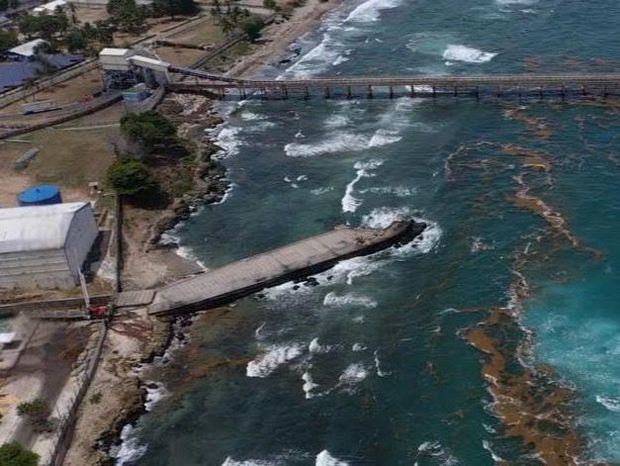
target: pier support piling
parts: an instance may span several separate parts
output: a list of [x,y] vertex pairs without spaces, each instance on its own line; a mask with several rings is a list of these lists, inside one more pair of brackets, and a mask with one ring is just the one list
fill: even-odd
[[329,87],[325,87],[325,99],[329,99],[330,97],[330,89]]
[[304,99],[307,100],[310,98],[309,91],[308,87],[306,85],[305,90]]
[[392,99],[393,99],[394,95],[393,88],[392,86],[389,86],[389,98]]
[[347,86],[347,99],[352,99],[352,93],[351,86]]
[[415,98],[416,97],[416,93],[414,84],[412,83],[410,87],[411,88],[410,93],[411,98]]
[[367,93],[368,99],[373,99],[373,90],[372,85],[369,85],[368,88],[368,95]]

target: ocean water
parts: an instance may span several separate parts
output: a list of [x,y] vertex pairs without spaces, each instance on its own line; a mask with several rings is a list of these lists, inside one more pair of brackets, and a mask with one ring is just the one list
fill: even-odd
[[[218,135],[233,188],[222,204],[204,207],[177,231],[181,246],[210,268],[341,225],[381,227],[403,213],[425,221],[429,228],[412,244],[344,262],[317,277],[318,286],[286,284],[242,300],[228,312],[214,311],[197,322],[191,340],[159,373],[166,393],[132,429],[118,464],[169,465],[485,465],[504,460],[517,464],[569,464],[576,459],[620,462],[620,346],[618,304],[620,202],[617,101],[598,101],[423,99],[308,100],[228,102],[221,106],[230,116]],[[287,69],[271,68],[263,71],[270,76],[371,75],[415,73],[473,73],[610,71],[617,68],[620,44],[614,37],[620,15],[620,6],[615,0],[369,0],[363,3],[348,0],[313,33],[301,39],[303,57]]]

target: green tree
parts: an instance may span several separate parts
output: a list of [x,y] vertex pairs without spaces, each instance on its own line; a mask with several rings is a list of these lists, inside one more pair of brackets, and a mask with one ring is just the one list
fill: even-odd
[[268,9],[275,10],[277,5],[276,4],[275,0],[263,0],[263,6]]
[[6,31],[0,30],[0,54],[10,49],[18,44],[18,40],[17,35],[14,31]]
[[64,37],[64,42],[67,48],[71,52],[82,51],[87,49],[89,45],[89,41],[92,37],[88,37],[88,29],[86,28],[82,29],[78,27],[72,27]]
[[158,185],[156,181],[145,164],[132,157],[123,157],[114,162],[108,169],[106,177],[107,183],[111,187],[120,195],[136,199],[143,199],[158,192]]
[[145,26],[146,15],[146,11],[144,7],[137,5],[135,0],[109,0],[107,7],[107,11],[112,17],[110,23],[118,24],[119,29],[125,32],[136,34],[143,30]]
[[168,144],[172,142],[176,139],[176,128],[166,117],[155,111],[151,110],[143,113],[129,113],[121,118],[121,131],[129,140],[140,143],[147,152],[152,151],[155,146],[159,144]]
[[253,42],[259,37],[262,30],[264,26],[264,21],[259,16],[255,15],[249,15],[242,20],[240,24],[241,29],[247,34],[249,39]]
[[17,442],[13,442],[9,443],[6,443],[0,446],[0,465],[5,466],[37,466],[39,457],[36,453],[26,449]]
[[197,12],[198,8],[194,0],[154,0],[152,6],[153,11],[155,15],[162,16],[167,15],[174,19],[175,15],[191,15]]

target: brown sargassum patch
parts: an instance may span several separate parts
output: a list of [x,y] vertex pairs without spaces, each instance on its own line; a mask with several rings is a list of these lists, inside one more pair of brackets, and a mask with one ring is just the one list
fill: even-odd
[[487,356],[482,366],[482,376],[488,383],[493,400],[492,409],[504,426],[506,436],[520,438],[526,446],[534,450],[545,464],[553,466],[576,464],[583,445],[583,442],[570,416],[573,394],[570,390],[553,381],[552,369],[540,366],[535,369],[520,366],[518,370],[509,369],[510,350],[504,346],[500,337],[506,330],[516,325],[511,310],[504,308],[494,308],[489,311],[488,318],[476,326],[465,331],[464,338],[473,346]]

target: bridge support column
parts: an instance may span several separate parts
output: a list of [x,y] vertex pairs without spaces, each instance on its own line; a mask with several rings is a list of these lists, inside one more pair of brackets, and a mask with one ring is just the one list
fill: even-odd
[[347,99],[352,99],[352,93],[351,86],[347,86]]
[[432,86],[432,95],[434,99],[436,96],[436,87],[434,86]]
[[540,100],[543,100],[544,98],[544,93],[542,85],[539,89],[539,96]]
[[308,87],[306,85],[305,90],[305,92],[304,99],[307,100],[310,98],[309,91]]
[[416,93],[415,88],[413,82],[410,86],[410,92],[411,98],[415,98],[416,97]]
[[221,88],[219,90],[219,96],[220,100],[225,100],[225,89]]
[[501,87],[498,87],[496,91],[496,97],[499,98],[501,97]]
[[479,99],[479,86],[476,86],[475,91],[476,100],[478,101]]
[[288,98],[288,90],[287,86],[282,86],[283,96],[284,100],[287,100]]
[[261,95],[262,100],[266,100],[267,98],[267,89],[263,87],[261,91],[262,95],[262,97]]
[[325,98],[328,99],[330,98],[330,91],[329,87],[326,87],[325,90]]
[[587,93],[585,85],[583,86],[582,87],[582,95],[585,96],[587,95]]
[[562,85],[561,90],[561,95],[562,101],[564,101],[566,97],[566,89],[565,85]]
[[457,97],[458,95],[458,88],[456,85],[454,88],[454,96]]
[[373,99],[373,90],[372,85],[369,85],[368,88],[368,95],[367,93],[368,99]]
[[604,88],[603,93],[603,97],[606,98],[607,98],[608,94],[607,85],[605,85]]
[[392,99],[393,99],[394,95],[393,88],[392,86],[389,86],[389,98]]

